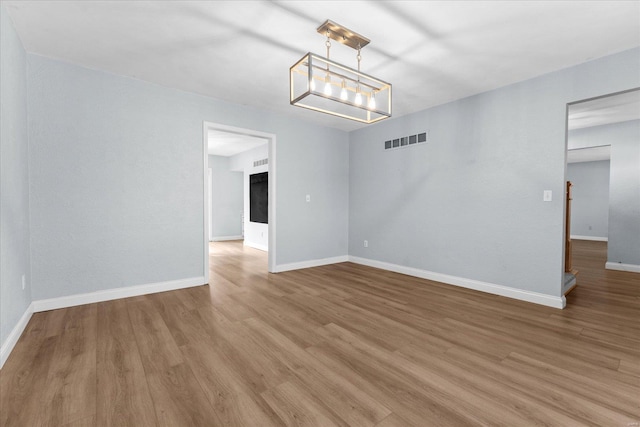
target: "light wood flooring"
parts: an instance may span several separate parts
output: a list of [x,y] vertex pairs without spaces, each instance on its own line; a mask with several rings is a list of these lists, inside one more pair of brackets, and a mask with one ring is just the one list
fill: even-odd
[[479,426],[636,426],[640,421],[640,274],[605,271],[606,243],[574,241],[574,264],[580,271],[577,288],[568,296],[568,308],[558,310],[348,263],[277,274],[266,274],[266,254],[234,242],[212,244],[212,285],[34,314],[17,346],[0,373],[0,426],[257,426]]

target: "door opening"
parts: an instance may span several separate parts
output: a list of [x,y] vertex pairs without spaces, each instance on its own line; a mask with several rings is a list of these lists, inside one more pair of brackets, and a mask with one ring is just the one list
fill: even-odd
[[[625,265],[630,266],[626,271],[640,271],[640,230],[640,217],[628,214],[633,210],[640,210],[640,156],[640,89],[634,89],[567,104],[567,115],[565,181],[571,181],[570,191],[564,207],[565,219],[565,251],[563,291],[565,295],[579,283],[578,267],[571,259],[572,240],[579,240],[607,242],[607,261],[603,268],[612,269],[623,269]],[[634,253],[639,254],[636,258],[628,256]]]
[[[204,122],[203,129],[205,177],[204,195],[205,205],[204,220],[205,228],[204,260],[207,282],[209,275],[209,241],[243,239],[244,245],[268,251],[268,272],[275,271],[276,255],[276,136],[269,133],[208,122]],[[268,173],[268,222],[264,224],[251,222],[249,208],[249,176],[258,172]],[[242,176],[242,188],[238,189],[236,176],[239,172]],[[242,203],[238,204],[238,191],[241,191]]]

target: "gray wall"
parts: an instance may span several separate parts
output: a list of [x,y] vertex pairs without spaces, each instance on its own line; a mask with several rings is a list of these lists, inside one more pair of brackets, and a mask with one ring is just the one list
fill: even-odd
[[609,212],[609,186],[610,160],[573,163],[567,164],[567,180],[572,182],[571,223],[571,235],[605,238],[608,238]]
[[[203,275],[204,216],[203,193],[203,121],[277,134],[277,263],[282,264],[347,254],[348,200],[348,136],[345,132],[321,127],[280,115],[73,65],[30,54],[28,60],[31,158],[30,171],[31,184],[33,299],[50,298],[127,286],[198,277]],[[304,193],[319,194],[311,210],[304,200]]]
[[611,144],[609,210],[608,262],[613,262],[640,266],[640,120],[635,120],[614,124],[574,130],[569,133],[569,148],[575,148]]
[[[564,212],[566,103],[640,86],[640,49],[634,49],[475,96],[376,124],[350,133],[350,196],[349,247],[350,255],[560,297],[563,268],[563,222]],[[384,151],[383,146],[385,140],[417,133],[428,129],[430,142],[410,148]],[[543,202],[543,190],[553,190],[553,202]],[[369,240],[369,248],[362,247],[364,239]]]
[[212,170],[212,208],[211,212],[212,218],[212,227],[211,234],[213,239],[220,238],[238,236],[242,236],[242,218],[244,207],[244,203],[243,196],[244,192],[243,183],[243,173],[231,171],[230,166],[230,158],[228,157],[209,155],[209,166]]
[[[26,58],[24,50],[4,7],[0,6],[0,201],[0,344],[3,344],[26,310],[31,302],[29,203],[27,105]],[[26,277],[26,288],[22,291],[22,275]]]

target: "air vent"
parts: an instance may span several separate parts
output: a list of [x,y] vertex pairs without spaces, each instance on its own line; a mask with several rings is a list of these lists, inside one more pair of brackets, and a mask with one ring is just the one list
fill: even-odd
[[256,167],[268,164],[268,158],[266,158],[261,160],[255,161],[254,160],[253,166]]
[[410,146],[415,144],[427,142],[428,131],[422,133],[388,140],[384,141],[384,149],[386,150],[405,147]]

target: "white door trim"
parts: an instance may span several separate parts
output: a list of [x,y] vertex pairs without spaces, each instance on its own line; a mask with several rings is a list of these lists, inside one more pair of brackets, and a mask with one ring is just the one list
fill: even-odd
[[208,189],[207,193],[208,205],[208,215],[207,219],[209,226],[209,232],[207,233],[209,241],[213,241],[213,232],[212,227],[213,229],[212,212],[212,201],[213,197],[212,192],[212,168],[208,167]]

